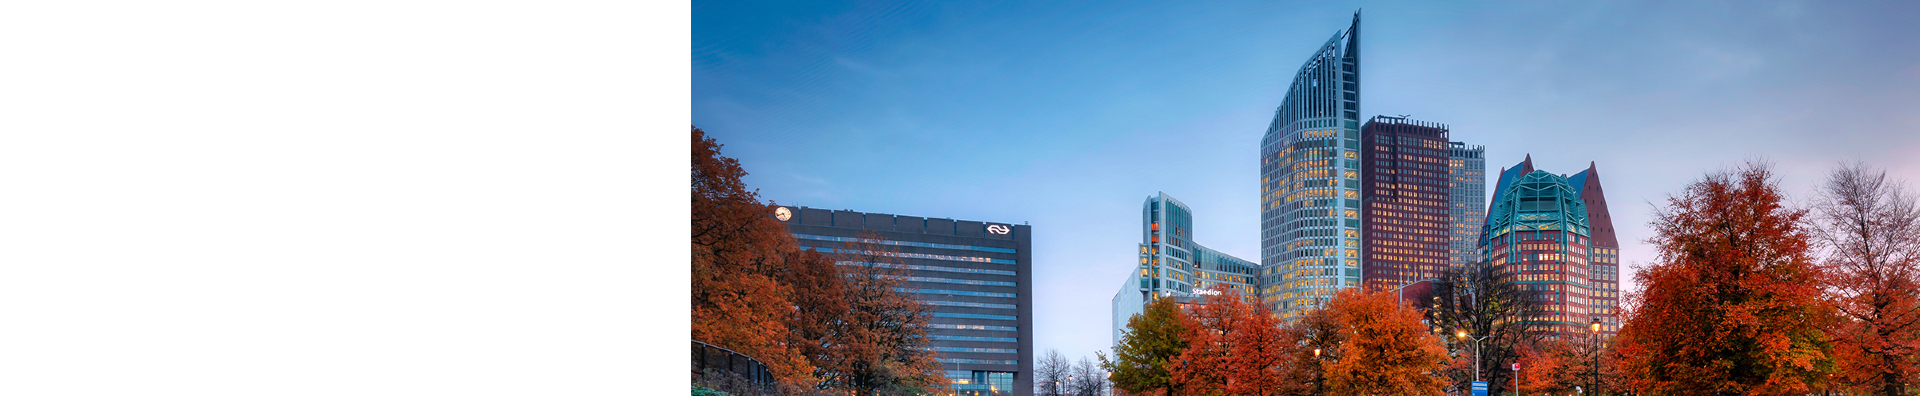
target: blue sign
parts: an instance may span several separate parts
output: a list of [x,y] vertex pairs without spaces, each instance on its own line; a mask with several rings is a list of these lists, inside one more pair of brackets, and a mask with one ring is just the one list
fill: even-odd
[[1473,396],[1488,396],[1488,383],[1484,381],[1473,381],[1472,384],[1472,392]]

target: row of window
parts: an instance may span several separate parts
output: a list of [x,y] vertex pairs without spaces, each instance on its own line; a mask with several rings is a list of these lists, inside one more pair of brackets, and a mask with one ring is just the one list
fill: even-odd
[[982,257],[945,255],[917,253],[891,252],[876,252],[846,249],[839,249],[823,247],[811,247],[817,251],[825,253],[872,254],[893,257],[970,262],[984,262],[1006,264],[1017,264],[1016,260]]
[[954,324],[929,324],[928,327],[938,329],[967,330],[981,330],[1004,331],[1017,331],[1017,327],[1013,326],[1000,326],[978,325]]
[[936,351],[943,352],[985,353],[1015,354],[1019,353],[1016,349],[994,348],[976,348],[954,347],[929,347],[925,349]]
[[995,297],[1014,298],[1017,296],[1013,293],[1006,293],[984,292],[935,289],[894,288],[897,292],[902,292],[924,294],[957,295],[988,297]]
[[934,312],[931,316],[939,318],[953,318],[976,319],[1014,320],[1019,318],[1009,315],[972,314],[960,313]]
[[843,261],[836,263],[842,265],[856,265],[869,264],[885,268],[896,268],[920,271],[934,271],[988,274],[1013,276],[1017,273],[1013,271],[965,268],[938,266],[931,266],[911,265],[880,263],[873,263]]
[[[960,245],[902,241],[886,240],[874,240],[881,244],[889,245],[922,247],[970,250],[1005,253],[1016,253],[1016,249],[974,246],[970,245]],[[805,234],[794,234],[796,238],[828,241],[847,242],[856,242],[861,238],[828,236]]]
[[1018,365],[1018,360],[1001,360],[979,359],[965,359],[943,358],[937,358],[936,360],[941,363],[974,364],[1016,365]]
[[986,303],[966,302],[944,301],[923,300],[923,302],[930,305],[943,306],[971,307],[984,308],[1013,309],[1017,308],[1014,304],[998,304]]
[[888,275],[887,278],[892,279],[904,280],[912,282],[944,283],[959,284],[997,286],[1016,286],[1015,282],[997,281],[973,280],[941,278],[903,276],[892,276]]
[[932,340],[941,341],[967,341],[990,342],[997,342],[1016,343],[1019,339],[1008,337],[992,337],[970,336],[929,335]]

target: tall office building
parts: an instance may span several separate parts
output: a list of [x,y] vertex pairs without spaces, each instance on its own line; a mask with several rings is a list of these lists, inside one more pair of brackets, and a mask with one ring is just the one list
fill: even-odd
[[[1579,325],[1585,325],[1595,318],[1601,320],[1601,333],[1610,334],[1617,332],[1620,324],[1618,316],[1619,294],[1619,246],[1596,165],[1590,161],[1589,169],[1565,178],[1573,198],[1584,208],[1582,214],[1587,224],[1587,233],[1581,234],[1586,250],[1576,257],[1584,263],[1584,283],[1572,288],[1585,291],[1584,308],[1591,316]],[[1523,176],[1536,172],[1529,155],[1511,168],[1503,168],[1496,183],[1493,210],[1489,212],[1481,233],[1480,242],[1485,242],[1496,230],[1495,222],[1499,203],[1507,198],[1506,191]],[[1493,258],[1485,255],[1483,250],[1481,260],[1491,263]],[[1544,287],[1536,279],[1532,287]]]
[[1477,247],[1477,239],[1485,219],[1486,191],[1485,158],[1485,146],[1470,146],[1462,142],[1448,142],[1449,168],[1449,189],[1450,243],[1448,249],[1448,260],[1451,267],[1462,268],[1480,263]]
[[883,239],[881,243],[898,251],[894,255],[908,272],[903,290],[931,306],[928,336],[957,395],[987,396],[1032,395],[1032,331],[1032,302],[1031,231],[1027,225],[879,214],[782,206],[774,213],[801,246],[830,254],[843,251],[847,243],[870,231]]
[[1360,142],[1360,58],[1360,14],[1356,11],[1349,29],[1336,33],[1309,58],[1298,71],[1262,140],[1260,155],[1262,240],[1261,265],[1262,302],[1289,321],[1330,298],[1339,288],[1356,287],[1360,281]]
[[1255,263],[1214,250],[1194,242],[1192,210],[1185,204],[1162,192],[1147,198],[1143,205],[1141,238],[1138,265],[1112,298],[1112,341],[1117,344],[1130,316],[1141,312],[1144,304],[1157,298],[1189,297],[1208,292],[1215,284],[1224,285],[1248,298],[1255,297],[1258,292],[1256,275],[1258,267]]
[[1569,178],[1569,182],[1586,208],[1591,231],[1592,243],[1589,256],[1592,282],[1592,312],[1601,320],[1601,333],[1616,333],[1620,324],[1617,315],[1619,296],[1619,246],[1607,206],[1596,165],[1590,161],[1589,168]]
[[1424,280],[1441,278],[1449,267],[1451,209],[1449,129],[1446,125],[1397,117],[1375,116],[1362,127],[1362,174],[1366,176],[1362,189],[1362,245],[1364,249],[1363,286],[1370,290],[1397,288]]

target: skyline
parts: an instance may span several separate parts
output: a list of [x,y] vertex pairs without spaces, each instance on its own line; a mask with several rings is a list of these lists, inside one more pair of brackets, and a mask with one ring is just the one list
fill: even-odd
[[[1540,170],[1569,175],[1597,162],[1615,206],[1625,267],[1649,262],[1649,207],[1705,172],[1761,156],[1778,163],[1786,189],[1801,199],[1815,180],[1840,161],[1860,158],[1912,182],[1920,177],[1920,159],[1899,157],[1920,149],[1920,115],[1901,113],[1920,100],[1920,56],[1892,52],[1915,28],[1897,24],[1898,11],[1867,7],[1837,10],[1781,2],[1743,9],[1692,6],[1598,4],[1557,11],[1531,4],[1438,10],[1426,5],[1238,5],[1196,10],[1165,6],[1093,10],[1064,5],[924,5],[875,10],[778,10],[743,15],[713,4],[693,5],[693,123],[721,140],[726,155],[740,159],[764,199],[788,205],[986,221],[1027,221],[1034,226],[1035,351],[1055,349],[1075,358],[1106,347],[1107,304],[1136,259],[1138,199],[1161,191],[1180,198],[1194,209],[1195,239],[1240,258],[1259,257],[1257,143],[1294,70],[1359,8],[1366,37],[1362,117],[1403,114],[1453,126],[1453,140],[1486,146],[1489,175],[1533,155]],[[946,199],[912,200],[917,195],[947,195]]]

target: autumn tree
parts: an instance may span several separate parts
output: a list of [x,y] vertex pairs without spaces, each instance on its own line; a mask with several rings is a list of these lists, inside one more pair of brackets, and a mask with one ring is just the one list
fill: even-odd
[[[1298,387],[1298,382],[1289,382],[1286,373],[1295,372],[1293,367],[1297,362],[1293,359],[1292,352],[1298,350],[1300,343],[1295,339],[1290,339],[1280,326],[1280,322],[1264,304],[1249,303],[1244,311],[1249,316],[1236,322],[1237,328],[1230,334],[1232,347],[1228,360],[1227,382],[1224,391],[1229,395],[1261,396],[1280,395],[1288,389]],[[1241,294],[1222,287],[1217,289],[1218,295],[1232,295],[1236,301]]]
[[1871,169],[1859,161],[1834,169],[1819,187],[1812,205],[1813,232],[1823,249],[1824,262],[1832,272],[1827,295],[1846,320],[1840,321],[1835,330],[1835,353],[1838,360],[1840,381],[1884,395],[1907,395],[1907,386],[1920,371],[1915,353],[1920,350],[1920,273],[1920,208],[1913,193],[1900,183],[1888,180],[1884,170]]
[[1826,331],[1836,316],[1820,297],[1825,275],[1809,255],[1812,237],[1802,224],[1806,211],[1788,208],[1769,165],[1749,163],[1735,170],[1713,173],[1687,186],[1682,194],[1670,197],[1651,224],[1657,233],[1650,240],[1658,249],[1657,262],[1634,272],[1643,289],[1628,297],[1639,300],[1617,336],[1630,386],[1646,394],[1804,394],[1833,367],[1831,339]]
[[1437,395],[1448,385],[1438,377],[1448,357],[1440,343],[1440,338],[1421,322],[1421,312],[1400,301],[1393,292],[1346,289],[1338,292],[1325,307],[1343,327],[1345,341],[1339,347],[1339,359],[1326,367],[1326,384],[1328,393],[1358,395]]
[[1487,337],[1479,342],[1477,351],[1474,340],[1451,337],[1449,345],[1457,358],[1446,371],[1457,389],[1468,389],[1475,377],[1474,354],[1479,354],[1480,376],[1494,389],[1507,388],[1512,376],[1512,371],[1488,369],[1495,367],[1508,367],[1518,355],[1519,347],[1538,342],[1541,332],[1529,325],[1525,318],[1541,315],[1543,308],[1518,285],[1510,280],[1510,273],[1493,268],[1477,266],[1450,270],[1446,275],[1434,283],[1433,298],[1424,313],[1430,324],[1446,337],[1464,331],[1473,338]]
[[797,345],[789,324],[796,308],[787,300],[793,290],[779,280],[781,271],[797,250],[791,237],[782,226],[768,216],[773,207],[759,202],[757,192],[748,190],[741,179],[746,173],[737,160],[720,155],[721,145],[697,128],[692,128],[691,231],[691,335],[693,339],[749,355],[767,364],[769,371],[788,386],[810,387],[813,368]]
[[1323,308],[1308,311],[1292,324],[1282,328],[1283,343],[1294,348],[1285,352],[1293,363],[1283,368],[1280,394],[1298,395],[1323,393],[1326,369],[1333,362],[1340,361],[1341,347],[1347,340],[1346,326],[1335,313]]
[[1248,326],[1243,323],[1251,319],[1251,308],[1244,301],[1240,293],[1222,286],[1214,289],[1201,300],[1201,304],[1185,317],[1183,338],[1189,343],[1187,349],[1180,355],[1170,371],[1173,383],[1183,390],[1184,394],[1199,395],[1216,395],[1226,393],[1236,360],[1233,354],[1239,346],[1235,343],[1239,331]]
[[1114,388],[1130,394],[1146,394],[1158,392],[1170,396],[1182,396],[1178,386],[1171,382],[1171,366],[1188,347],[1188,343],[1182,336],[1185,331],[1183,318],[1184,314],[1172,298],[1158,298],[1144,305],[1143,312],[1130,317],[1111,358],[1103,354],[1098,354],[1101,368],[1111,373]]
[[944,393],[948,381],[941,373],[926,330],[931,311],[924,303],[900,291],[908,273],[897,252],[876,234],[868,233],[846,243],[834,256],[843,273],[846,313],[839,321],[835,337],[840,358],[822,370],[822,388],[851,391],[855,396]]

